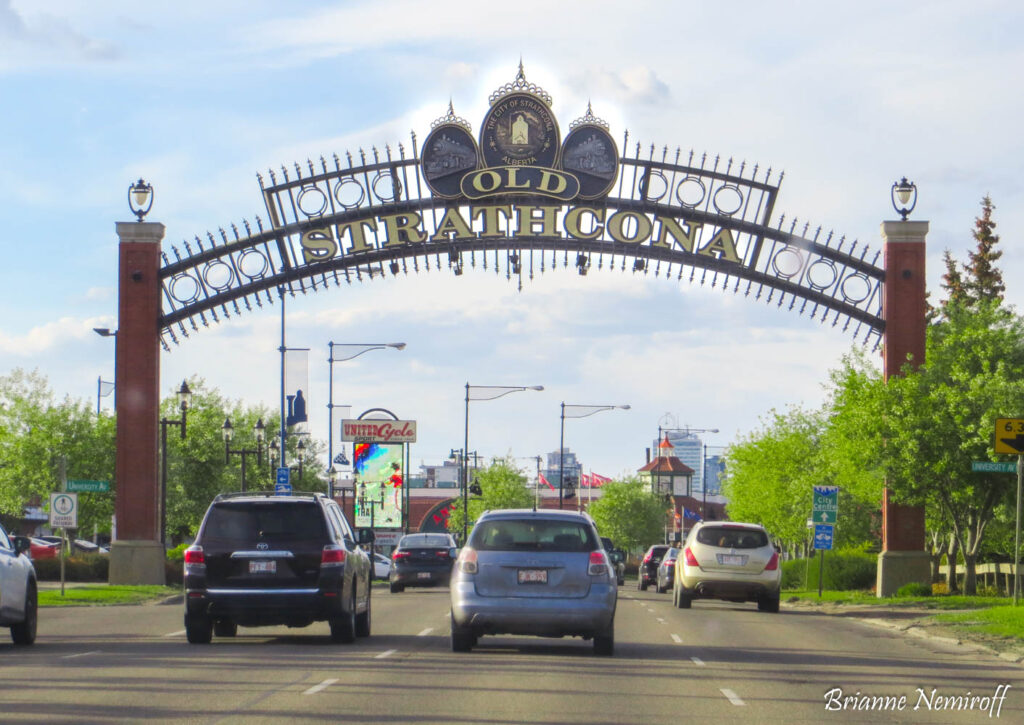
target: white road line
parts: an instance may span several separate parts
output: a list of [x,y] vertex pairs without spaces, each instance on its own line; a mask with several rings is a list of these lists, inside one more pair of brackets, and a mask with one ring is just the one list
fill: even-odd
[[696,665],[701,666],[705,666],[705,663],[698,657],[694,656],[690,658]]
[[338,681],[338,678],[329,678],[317,685],[311,687],[304,691],[302,695],[310,695],[315,694],[325,689]]
[[671,633],[671,637],[675,643],[680,644],[682,643],[682,639],[678,635],[673,633],[672,635]]
[[174,632],[163,635],[163,637],[167,638],[179,636],[185,634],[186,634],[186,630],[182,630]]
[[660,617],[656,618],[658,622],[663,624],[666,620],[663,618]]
[[725,688],[720,688],[720,690],[723,694],[730,702],[732,704],[736,706],[745,706],[746,703],[740,698],[731,689]]
[[100,654],[102,651],[90,651],[86,652],[69,655],[63,656],[62,659],[69,659],[74,658],[96,654]]
[[417,636],[425,636],[434,631],[434,628],[427,628],[419,632]]
[[389,649],[375,656],[375,659],[385,658],[397,652],[397,649]]

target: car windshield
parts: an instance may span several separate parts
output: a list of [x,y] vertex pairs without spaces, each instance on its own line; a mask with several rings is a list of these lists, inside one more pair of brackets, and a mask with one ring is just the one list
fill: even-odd
[[209,541],[215,540],[230,545],[250,546],[260,540],[275,541],[314,538],[323,538],[326,534],[324,521],[318,506],[312,502],[297,502],[283,505],[279,502],[227,502],[216,504],[211,508],[203,528],[202,539]]
[[768,545],[768,537],[764,531],[753,529],[718,527],[704,527],[698,531],[696,538],[698,543],[722,548],[751,549],[764,547]]
[[581,522],[549,519],[532,519],[526,520],[504,519],[495,519],[478,523],[471,534],[469,546],[475,549],[485,551],[535,550],[542,551],[577,552],[597,550],[600,546],[590,527]]
[[452,542],[448,535],[442,534],[419,534],[415,535],[409,535],[402,538],[399,544],[400,548],[448,548],[452,546]]

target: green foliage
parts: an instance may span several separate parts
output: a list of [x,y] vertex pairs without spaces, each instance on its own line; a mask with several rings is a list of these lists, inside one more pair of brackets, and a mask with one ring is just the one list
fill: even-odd
[[[477,470],[475,477],[471,483],[475,483],[481,487],[481,496],[471,495],[468,502],[469,522],[474,522],[484,511],[505,509],[528,508],[533,506],[534,497],[527,487],[527,477],[511,460],[498,458],[493,460],[489,466]],[[448,530],[460,538],[463,527],[463,513],[461,505],[453,507],[448,520]]]
[[59,589],[40,589],[39,594],[39,607],[72,606],[88,606],[126,604],[138,604],[180,595],[180,589],[167,586],[151,585],[129,586],[111,585],[66,588],[63,596]]
[[[95,554],[88,554],[79,556],[71,556],[65,560],[65,581],[76,582],[107,581],[109,566],[109,555]],[[41,581],[60,581],[60,558],[40,559],[33,562],[37,577]]]
[[920,582],[910,582],[900,587],[897,591],[896,596],[900,598],[932,596],[932,589],[931,585]]
[[[824,577],[821,583],[824,589],[845,591],[850,590],[866,590],[876,586],[877,556],[854,550],[838,550],[826,552],[824,558]],[[795,560],[806,567],[807,574],[805,589],[816,590],[819,585],[819,571],[820,567],[819,554],[810,559]]]
[[803,590],[807,589],[807,570],[809,559],[790,559],[781,563],[782,570],[781,587],[784,590]]
[[166,557],[168,561],[183,562],[184,558],[184,552],[191,544],[187,542],[183,542],[175,547],[170,549],[166,553]]
[[618,547],[628,551],[639,551],[663,540],[666,515],[666,506],[660,496],[651,492],[646,481],[636,476],[607,483],[602,487],[602,498],[591,503],[587,511],[594,520],[601,535],[612,539]]

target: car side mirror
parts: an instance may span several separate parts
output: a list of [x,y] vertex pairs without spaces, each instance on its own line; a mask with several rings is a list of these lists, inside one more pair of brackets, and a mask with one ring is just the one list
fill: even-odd
[[14,536],[13,540],[14,549],[16,556],[30,551],[31,547],[31,541],[28,537]]
[[360,545],[371,544],[375,541],[375,534],[372,529],[364,528],[358,531],[357,540]]
[[449,549],[449,557],[453,560],[457,559],[458,555],[458,549],[454,547],[453,547]]

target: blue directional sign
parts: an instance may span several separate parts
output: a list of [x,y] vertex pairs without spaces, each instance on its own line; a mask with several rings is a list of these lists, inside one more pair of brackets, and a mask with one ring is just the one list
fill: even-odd
[[276,471],[276,484],[279,485],[283,484],[286,485],[290,485],[290,467],[278,467]]
[[829,524],[816,524],[814,536],[814,549],[819,550],[832,550],[833,534],[833,526]]
[[282,496],[289,496],[292,492],[292,488],[290,484],[275,483],[275,495]]

